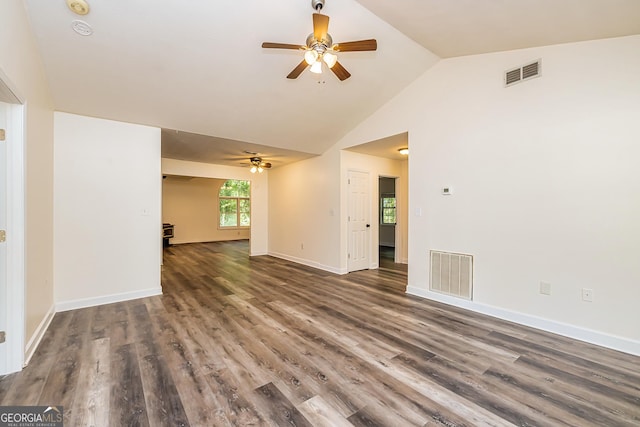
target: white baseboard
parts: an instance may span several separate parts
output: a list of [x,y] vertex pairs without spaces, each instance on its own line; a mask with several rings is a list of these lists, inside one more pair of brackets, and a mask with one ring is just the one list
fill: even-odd
[[342,275],[347,273],[346,269],[339,269],[332,267],[323,265],[314,261],[304,259],[295,257],[288,255],[275,252],[269,252],[268,255],[278,258],[304,265],[322,270],[336,274]]
[[89,298],[58,302],[55,306],[56,312],[60,312],[106,304],[107,304],[147,297],[161,295],[163,290],[160,286],[156,288],[151,288],[137,291],[121,293]]
[[633,340],[604,333],[568,324],[496,307],[432,292],[422,288],[408,286],[406,292],[408,294],[440,302],[472,311],[553,333],[586,342],[631,354],[640,356],[640,341]]
[[268,252],[260,251],[258,252],[251,252],[250,255],[251,257],[256,256],[263,256],[268,255]]
[[55,314],[55,305],[52,305],[49,309],[29,340],[28,341],[25,348],[24,361],[24,367],[26,367],[35,352],[50,324]]

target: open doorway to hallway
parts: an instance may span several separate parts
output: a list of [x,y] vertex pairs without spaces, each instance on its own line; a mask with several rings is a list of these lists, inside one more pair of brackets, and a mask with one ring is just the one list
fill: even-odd
[[396,250],[397,242],[404,240],[401,235],[397,235],[400,231],[398,225],[399,206],[396,190],[398,177],[390,177],[380,176],[378,179],[378,187],[379,191],[378,198],[379,202],[378,207],[379,229],[378,227],[379,257],[379,267],[381,268],[406,270],[406,264],[400,264],[402,250]]
[[0,375],[18,371],[23,367],[25,351],[25,280],[24,241],[25,237],[24,146],[24,114],[23,103],[11,88],[10,80],[0,71],[0,279]]
[[[408,148],[409,144],[408,133],[406,132],[355,146],[345,148],[342,155],[343,167],[347,170],[355,170],[368,171],[370,176],[370,209],[371,229],[370,250],[371,268],[377,268],[389,264],[403,265],[405,269],[408,262],[408,189],[409,185],[408,160]],[[387,215],[383,216],[383,207]]]

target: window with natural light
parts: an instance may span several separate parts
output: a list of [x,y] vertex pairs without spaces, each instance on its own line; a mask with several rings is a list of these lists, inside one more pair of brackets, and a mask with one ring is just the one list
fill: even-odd
[[220,189],[219,194],[219,228],[245,228],[250,227],[250,181],[236,180],[227,180]]
[[381,224],[391,224],[396,225],[396,198],[389,196],[383,196],[381,199]]

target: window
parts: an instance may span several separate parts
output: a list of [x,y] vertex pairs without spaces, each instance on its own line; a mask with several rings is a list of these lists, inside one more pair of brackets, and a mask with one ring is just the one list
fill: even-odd
[[381,198],[381,224],[396,224],[396,198],[390,195],[383,195]]
[[227,180],[220,189],[219,194],[219,228],[229,228],[250,227],[250,181],[236,180]]

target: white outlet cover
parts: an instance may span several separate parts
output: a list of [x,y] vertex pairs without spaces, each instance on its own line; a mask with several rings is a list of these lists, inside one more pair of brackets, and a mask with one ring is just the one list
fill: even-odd
[[551,295],[551,284],[546,282],[540,282],[540,294],[547,295]]

